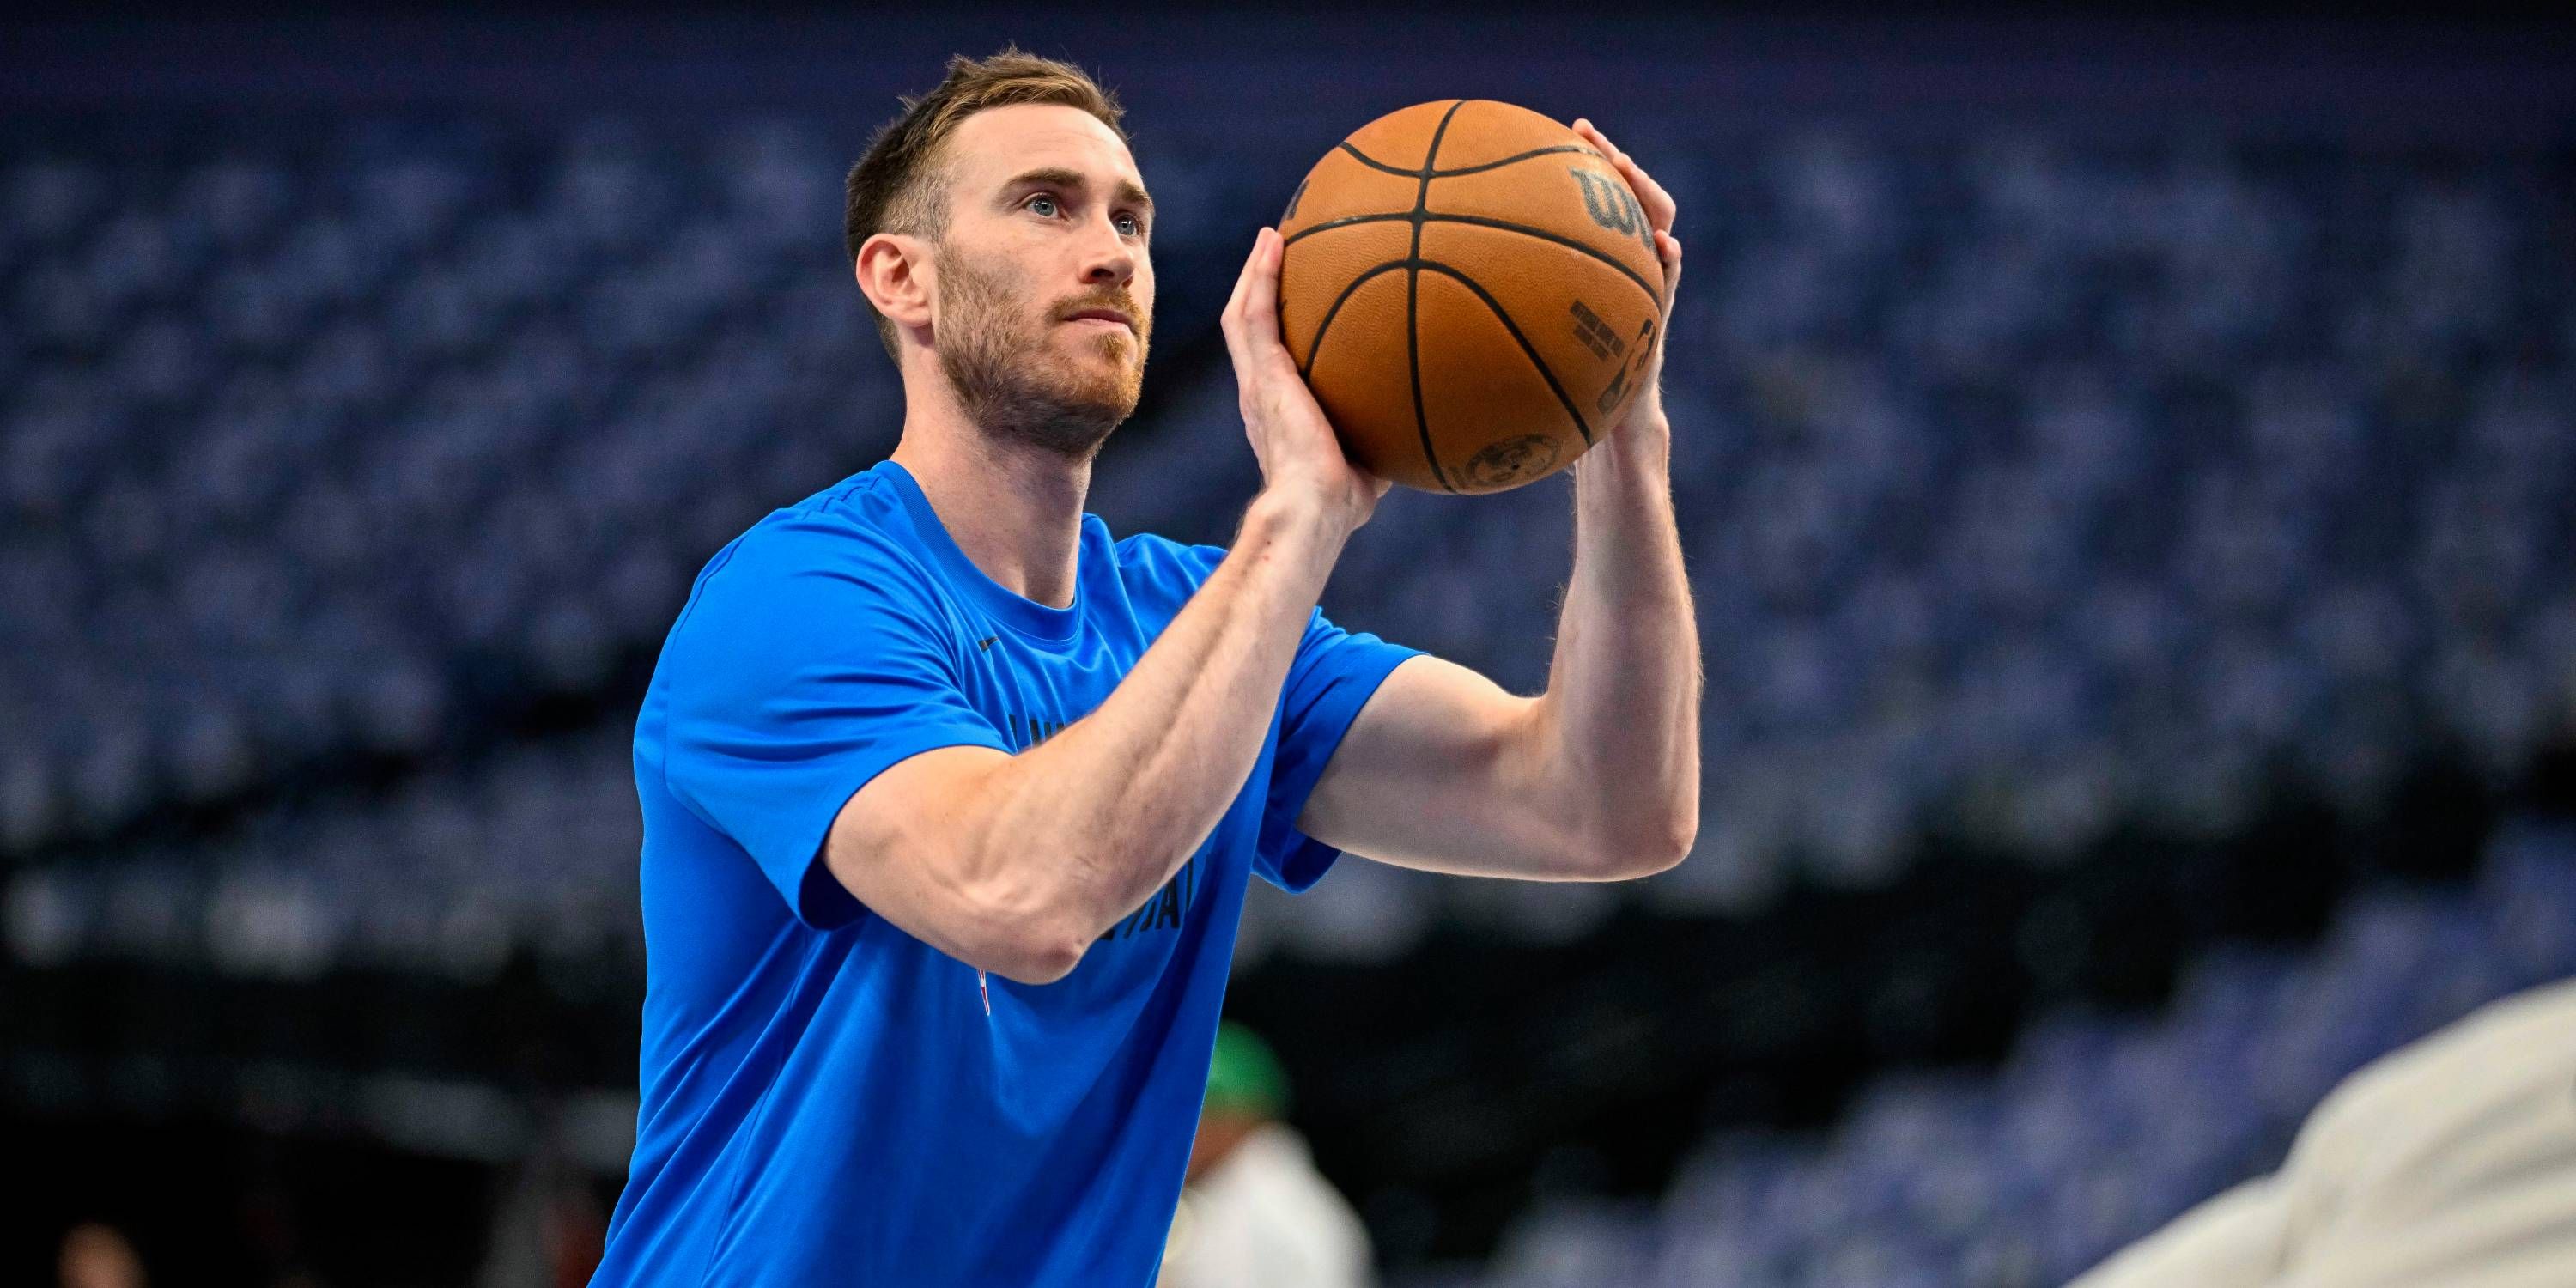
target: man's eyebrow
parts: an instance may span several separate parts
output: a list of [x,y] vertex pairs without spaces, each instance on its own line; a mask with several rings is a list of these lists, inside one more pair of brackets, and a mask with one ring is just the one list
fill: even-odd
[[[1075,170],[1059,167],[1043,167],[1024,172],[1012,178],[1005,186],[1010,189],[1028,186],[1050,186],[1087,191],[1089,182],[1086,176]],[[1149,194],[1132,181],[1121,179],[1116,186],[1116,197],[1120,202],[1151,212],[1155,206]]]

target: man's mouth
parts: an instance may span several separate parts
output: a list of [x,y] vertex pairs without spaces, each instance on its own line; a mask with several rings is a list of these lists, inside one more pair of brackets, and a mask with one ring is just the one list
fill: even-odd
[[1109,308],[1094,308],[1080,311],[1066,319],[1068,323],[1081,324],[1101,324],[1112,325],[1134,331],[1133,320],[1124,312]]

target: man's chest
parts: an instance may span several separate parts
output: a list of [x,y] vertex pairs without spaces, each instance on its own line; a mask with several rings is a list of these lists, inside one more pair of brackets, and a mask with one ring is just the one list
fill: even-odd
[[[1077,972],[1123,973],[1151,967],[1131,954],[1157,958],[1204,932],[1209,918],[1227,919],[1249,878],[1277,731],[1274,718],[1253,770],[1215,825],[1186,860],[1136,906],[1100,931],[1093,952]],[[1134,668],[1136,659],[1112,648],[1092,648],[1074,656],[1031,653],[1006,637],[973,649],[978,665],[967,686],[968,699],[1016,755],[1048,743],[1102,708]],[[1102,753],[1128,762],[1111,766],[1113,774],[1150,774],[1152,749],[1124,738],[1094,742]]]

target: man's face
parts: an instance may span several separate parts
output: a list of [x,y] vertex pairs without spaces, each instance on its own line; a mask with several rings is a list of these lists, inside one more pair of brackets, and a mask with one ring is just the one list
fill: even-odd
[[943,369],[971,420],[988,432],[1076,459],[1088,459],[1137,404],[1150,334],[1155,282],[1147,247],[1153,211],[1128,149],[1103,123],[1080,109],[1054,105],[1016,105],[983,111],[963,121],[944,146],[950,220],[934,255],[933,340]]

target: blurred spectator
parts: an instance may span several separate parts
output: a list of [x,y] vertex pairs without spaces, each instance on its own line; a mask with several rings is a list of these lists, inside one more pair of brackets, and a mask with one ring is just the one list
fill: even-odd
[[2496,1002],[2430,1037],[2374,1062],[2343,1082],[2308,1119],[2284,1167],[2210,1200],[2076,1281],[2070,1288],[2138,1288],[2186,1284],[2201,1288],[2367,1288],[2438,1284],[2450,1288],[2545,1288],[2576,1280],[2576,981],[2565,981]]
[[144,1288],[149,1283],[140,1259],[131,1243],[114,1227],[95,1222],[77,1225],[65,1234],[58,1261],[60,1288]]
[[1367,1233],[1346,1201],[1314,1167],[1306,1141],[1279,1119],[1287,1094],[1285,1075],[1265,1042],[1246,1027],[1230,1022],[1221,1026],[1211,1064],[1208,1089],[1160,1279],[1161,1288],[1356,1288],[1372,1282]]

